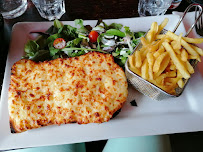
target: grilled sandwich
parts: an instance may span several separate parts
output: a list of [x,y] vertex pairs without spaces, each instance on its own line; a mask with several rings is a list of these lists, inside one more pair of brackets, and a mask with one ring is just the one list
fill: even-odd
[[76,123],[81,124],[106,122],[110,120],[115,112],[121,108],[126,101],[128,92],[127,87],[127,82],[125,74],[121,67],[118,66],[114,61],[112,55],[95,52],[91,52],[81,56],[64,59],[59,58],[54,60],[41,62],[36,62],[26,59],[22,59],[14,64],[11,71],[11,80],[9,90],[9,112],[11,127],[17,132],[23,132],[32,129],[50,125],[59,124]]

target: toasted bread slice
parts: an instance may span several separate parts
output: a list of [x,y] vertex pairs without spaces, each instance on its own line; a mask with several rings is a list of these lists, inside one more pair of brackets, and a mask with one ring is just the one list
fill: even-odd
[[36,62],[26,59],[22,59],[13,65],[11,73],[11,81],[9,91],[9,113],[12,126],[16,132],[23,132],[27,130],[55,124],[64,124],[76,122],[80,124],[95,123],[100,123],[109,121],[113,114],[122,107],[127,98],[128,91],[127,88],[127,82],[125,74],[121,67],[118,66],[114,61],[113,57],[109,54],[105,54],[97,52],[91,52],[81,56],[64,59],[59,58],[54,60],[41,62]]

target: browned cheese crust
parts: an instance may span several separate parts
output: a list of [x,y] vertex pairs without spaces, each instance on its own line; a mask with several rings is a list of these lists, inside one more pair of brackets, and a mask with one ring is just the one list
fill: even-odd
[[91,52],[79,57],[64,59],[59,58],[54,60],[41,62],[37,63],[31,60],[23,59],[15,63],[12,68],[11,75],[11,81],[9,91],[9,112],[11,124],[16,132],[22,132],[31,129],[54,124],[64,124],[76,122],[80,124],[95,123],[100,123],[109,121],[113,114],[122,107],[127,98],[128,91],[127,88],[127,82],[125,74],[121,67],[118,66],[111,55],[97,52]]

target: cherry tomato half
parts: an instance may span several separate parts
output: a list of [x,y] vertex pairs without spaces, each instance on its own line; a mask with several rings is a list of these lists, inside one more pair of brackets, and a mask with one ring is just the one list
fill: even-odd
[[54,40],[53,45],[56,49],[61,49],[65,47],[66,45],[66,41],[62,38],[58,38]]
[[93,43],[97,42],[97,39],[99,35],[98,32],[94,31],[91,31],[89,34],[90,43],[91,42]]

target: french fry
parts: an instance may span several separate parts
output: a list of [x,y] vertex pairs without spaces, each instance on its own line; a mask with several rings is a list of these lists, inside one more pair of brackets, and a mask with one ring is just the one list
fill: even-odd
[[147,55],[147,59],[149,66],[149,79],[152,80],[153,80],[153,70],[154,58],[153,54],[150,52],[149,51]]
[[147,40],[143,37],[141,37],[140,40],[143,46],[145,46],[149,44]]
[[146,38],[141,38],[141,42],[143,46],[137,51],[134,52],[133,57],[129,57],[129,64],[133,64],[132,66],[130,65],[129,66],[132,71],[139,75],[146,80],[150,82],[167,92],[167,93],[174,94],[176,93],[176,88],[178,87],[183,88],[185,84],[190,77],[194,72],[194,68],[190,63],[190,59],[195,59],[201,62],[200,56],[203,56],[203,50],[192,44],[197,43],[195,44],[203,43],[203,38],[197,39],[183,37],[181,32],[179,36],[169,31],[165,34],[160,34],[161,30],[167,25],[168,19],[166,19],[159,25],[155,22],[152,23],[151,28],[148,32]]
[[157,84],[162,85],[163,85],[164,82],[164,78],[166,78],[166,74],[164,74],[166,73],[162,74],[156,78],[156,80]]
[[175,77],[177,76],[177,75],[175,71],[171,71],[166,73],[166,77],[172,77],[170,78]]
[[166,90],[168,91],[166,92],[171,92],[175,91],[174,87],[175,89],[177,85],[177,82],[180,80],[177,78],[165,78],[164,80],[166,85],[168,86]]
[[148,63],[146,58],[145,60],[142,67],[141,68],[141,74],[142,78],[146,79],[147,81],[148,77]]
[[[189,53],[197,58],[200,58],[198,54],[187,42],[182,39],[181,40],[181,44],[188,52]],[[169,31],[165,34],[168,35],[171,39],[175,40],[178,40],[178,36],[173,33],[170,31]]]
[[188,59],[196,59],[196,57],[191,55],[190,56],[189,54]]
[[146,37],[147,40],[150,44],[152,42],[153,32],[152,31],[148,31]]
[[129,63],[130,67],[129,65],[130,70],[139,75],[141,75],[141,74],[140,70],[136,67],[133,65],[135,65],[134,62],[134,55],[132,55],[128,57],[129,59]]
[[168,54],[168,52],[165,52],[161,54],[156,60],[153,67],[153,72],[155,72],[155,73],[159,71],[160,66],[163,60]]
[[198,44],[199,44],[203,43],[203,38],[192,38],[186,37],[182,37],[182,39],[189,43]]
[[129,62],[129,64],[131,67],[135,67],[134,64],[135,66],[134,59],[134,55],[130,55],[128,58]]
[[196,46],[192,45],[190,46],[201,56],[203,56],[203,50],[200,48]]
[[177,83],[180,88],[183,88],[184,87],[184,83],[182,79],[179,79]]
[[170,45],[169,43],[165,42],[163,42],[163,46],[164,46],[166,50],[169,54],[172,60],[176,66],[177,68],[183,76],[186,80],[187,79],[190,78],[190,74],[189,73],[181,62],[180,60],[176,55],[174,51]]
[[156,58],[164,52],[165,50],[163,46],[160,46],[158,50],[153,54],[155,58]]
[[170,70],[175,71],[176,70],[176,66],[173,64],[170,65]]
[[178,39],[174,41],[171,42],[173,43],[171,43],[174,50],[176,50],[177,53],[180,54],[180,51],[179,51],[181,48],[181,38],[183,34],[181,33],[178,37]]
[[162,63],[163,63],[161,67],[160,66],[159,71],[154,74],[154,78],[158,77],[166,68],[168,65],[170,60],[170,56],[168,55],[163,59]]
[[158,27],[159,29],[157,22],[153,22],[149,31],[146,36],[146,40],[147,38],[148,42],[150,42],[154,41],[155,37],[155,35],[158,31]]
[[153,31],[154,35],[158,32],[159,27],[157,22],[153,22],[151,26],[151,29],[149,30]]
[[163,42],[167,42],[170,43],[171,41],[171,39],[167,37],[163,40]]
[[181,50],[181,60],[185,62],[188,60],[188,55],[187,51],[183,48]]
[[148,52],[147,56],[147,60],[149,64],[149,65],[153,65],[154,64],[154,60],[153,53],[152,52]]
[[[156,86],[157,86],[163,90],[171,94],[176,94],[174,92],[171,92],[168,88],[168,86],[162,84],[160,85],[160,84],[156,84]],[[170,91],[170,92],[169,91]]]
[[135,61],[136,59],[135,66],[138,68],[140,68],[142,64],[141,52],[139,51],[135,51]]
[[176,77],[176,72],[172,71],[168,72],[162,74],[156,78],[156,82],[159,84],[163,84],[164,83],[164,79],[167,78],[171,78]]
[[144,46],[140,49],[139,50],[141,57],[141,58],[143,62],[146,57],[147,51],[148,53],[148,48],[145,46]]
[[181,54],[180,50],[181,49],[177,48],[177,42],[176,41],[172,41],[171,44],[172,47],[177,54]]
[[183,77],[179,70],[177,70],[177,78],[183,78]]
[[181,33],[178,37],[178,39],[176,45],[176,49],[181,49],[181,40],[183,33]]
[[141,76],[141,72],[138,68],[134,67],[131,67],[130,65],[130,70],[137,74]]
[[152,45],[148,46],[148,50],[151,52],[155,52],[159,47],[161,43],[161,41],[157,41]]
[[194,73],[194,69],[188,61],[184,62],[186,63],[186,67],[189,73],[192,74]]
[[159,34],[164,28],[167,24],[169,20],[167,19],[169,18],[165,18],[162,23],[158,26],[158,30],[157,34]]
[[170,78],[166,77],[165,80],[165,82],[173,83],[175,85],[179,79],[177,77],[175,78]]
[[163,34],[159,34],[158,36],[157,34],[155,38],[158,39],[162,39],[167,36]]

